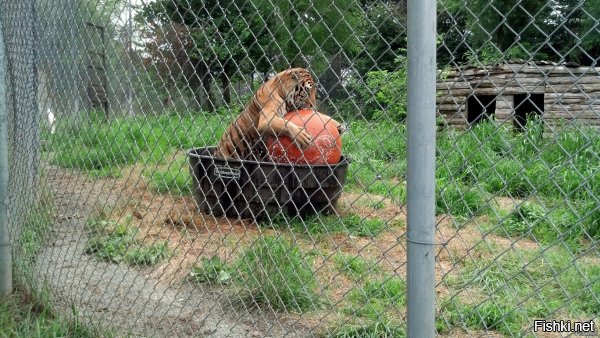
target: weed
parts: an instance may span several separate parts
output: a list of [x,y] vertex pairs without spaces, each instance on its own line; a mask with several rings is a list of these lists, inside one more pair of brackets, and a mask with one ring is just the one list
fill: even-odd
[[360,256],[356,256],[340,253],[334,256],[334,261],[338,269],[343,272],[349,275],[353,278],[357,279],[365,275],[369,272],[374,272],[380,269],[379,268],[376,262],[369,262]]
[[213,256],[210,258],[202,258],[202,264],[200,267],[196,267],[192,268],[190,275],[193,280],[200,283],[208,283],[229,284],[232,278],[231,273],[231,268],[227,266],[227,264],[217,256]]
[[380,210],[385,208],[385,203],[382,201],[375,201],[377,202],[372,202],[370,205],[371,208],[375,210]]
[[315,292],[317,282],[310,262],[297,246],[281,238],[269,237],[261,237],[238,258],[235,269],[239,272],[242,283],[250,291],[248,296],[254,302],[266,304],[275,309],[284,310],[304,311],[315,307],[321,303],[318,296]]
[[546,211],[538,204],[526,202],[521,204],[510,214],[508,218],[495,232],[500,235],[519,236],[523,236],[531,233],[532,230],[537,226],[543,227],[543,231],[549,230],[548,225],[545,221]]
[[131,250],[127,251],[125,254],[124,259],[128,264],[137,265],[143,265],[150,266],[167,259],[170,255],[167,243],[166,241],[162,241],[149,245],[145,245],[138,242],[136,246]]
[[223,117],[218,116],[198,114],[193,116],[163,115],[155,117],[116,119],[106,123],[100,119],[94,119],[88,124],[59,126],[46,149],[55,151],[54,163],[66,168],[72,168],[89,172],[97,176],[106,176],[120,173],[117,168],[137,162],[150,163],[158,163],[162,162],[166,153],[171,153],[177,149],[187,149],[200,144],[215,144],[217,135],[221,134],[226,121],[222,121]]
[[594,240],[600,240],[600,207],[593,198],[589,201],[584,202],[581,213],[583,217],[583,226],[587,239]]
[[[460,288],[473,287],[480,288],[488,300],[477,307],[479,314],[471,311],[475,311],[473,306],[458,309],[473,327],[477,326],[481,328],[494,326],[492,322],[498,322],[498,317],[504,316],[504,329],[516,333],[524,322],[523,317],[545,317],[566,306],[574,316],[592,315],[600,311],[600,304],[597,295],[600,290],[600,265],[573,260],[571,254],[564,249],[545,250],[536,252],[522,251],[508,252],[491,259],[480,260],[476,263],[467,263],[455,286]],[[513,308],[514,304],[519,304],[518,309]]]
[[120,224],[112,221],[90,221],[87,226],[93,230],[85,248],[85,253],[94,255],[98,259],[115,263],[124,262],[131,265],[153,265],[168,258],[170,254],[167,243],[163,241],[158,242],[148,245],[137,239],[136,240],[137,229],[133,229],[128,221]]
[[388,278],[382,281],[367,281],[363,289],[359,291],[351,297],[358,301],[363,300],[370,300],[375,299],[382,300],[399,304],[403,304],[405,298],[406,286],[404,281],[399,278]]

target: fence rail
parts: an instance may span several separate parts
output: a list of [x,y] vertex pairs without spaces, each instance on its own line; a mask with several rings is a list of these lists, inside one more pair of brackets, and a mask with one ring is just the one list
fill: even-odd
[[[254,0],[232,1],[184,0],[10,0],[0,3],[0,136],[6,127],[7,141],[0,137],[0,180],[8,173],[6,205],[0,188],[0,236],[8,228],[15,284],[48,301],[50,308],[99,330],[100,335],[250,337],[538,336],[596,334],[600,310],[600,99],[600,3],[596,0],[502,0],[346,0],[324,1]],[[303,136],[292,126],[276,127],[277,113],[308,106],[311,88],[304,79],[277,81],[276,74],[291,67],[307,69],[315,82],[318,120],[336,125],[344,161],[315,166],[276,164],[271,160],[292,161],[295,150],[278,132]],[[249,156],[261,155],[262,162],[216,158],[211,150],[259,90],[257,117],[240,129],[262,140]],[[0,258],[0,294],[10,289],[6,254]],[[260,112],[276,111],[267,129],[259,129]],[[266,82],[276,90],[259,91]],[[283,101],[279,111],[267,105]]]

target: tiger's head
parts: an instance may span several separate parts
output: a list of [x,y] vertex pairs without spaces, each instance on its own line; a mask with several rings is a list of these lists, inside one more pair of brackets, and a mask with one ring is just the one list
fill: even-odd
[[287,111],[302,109],[316,108],[316,87],[313,78],[308,70],[301,68],[292,68],[280,72],[275,78],[275,84],[279,86],[281,97],[285,100]]

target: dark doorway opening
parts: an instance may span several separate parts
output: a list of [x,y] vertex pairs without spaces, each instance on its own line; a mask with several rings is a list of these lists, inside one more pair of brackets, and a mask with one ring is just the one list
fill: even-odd
[[496,108],[496,95],[473,95],[468,98],[467,107],[467,117],[469,125],[473,125],[484,121],[494,116]]
[[526,126],[528,122],[536,117],[541,117],[544,111],[544,94],[515,94],[514,97],[514,102],[515,114],[513,122],[515,129],[522,131]]

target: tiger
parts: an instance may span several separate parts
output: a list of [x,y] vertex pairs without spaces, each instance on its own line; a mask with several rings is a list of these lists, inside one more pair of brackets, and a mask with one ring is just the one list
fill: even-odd
[[[316,109],[316,88],[314,80],[309,71],[303,68],[291,68],[281,72],[263,84],[259,88],[245,108],[229,126],[223,134],[214,152],[214,156],[224,158],[260,160],[264,159],[266,150],[264,141],[265,137],[284,135],[289,137],[298,145],[303,148],[307,147],[312,141],[311,135],[304,129],[291,122],[286,121],[283,117],[287,112],[302,109]],[[338,129],[340,124],[332,119]]]

